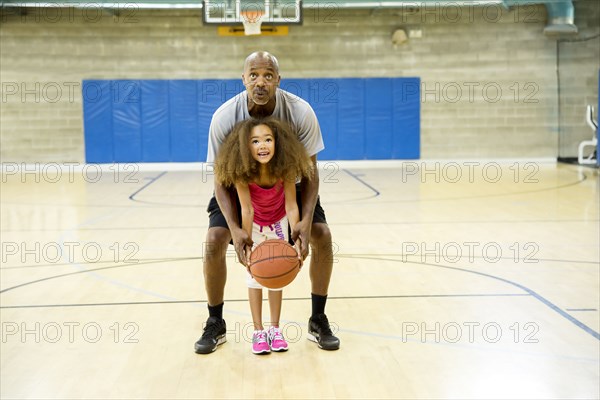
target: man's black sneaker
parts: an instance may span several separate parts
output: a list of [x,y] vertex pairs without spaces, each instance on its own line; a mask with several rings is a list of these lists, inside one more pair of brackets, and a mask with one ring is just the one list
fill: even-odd
[[195,352],[199,354],[209,354],[213,352],[217,349],[217,346],[226,342],[226,324],[224,319],[220,319],[216,317],[209,317],[206,323],[202,337],[195,343]]
[[317,343],[320,348],[326,350],[337,350],[340,346],[340,340],[334,336],[330,328],[329,322],[325,314],[318,314],[309,318],[308,327],[308,339]]

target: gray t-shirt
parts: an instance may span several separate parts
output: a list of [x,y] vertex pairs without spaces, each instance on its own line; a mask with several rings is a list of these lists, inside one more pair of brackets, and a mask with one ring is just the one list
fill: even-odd
[[[319,124],[313,109],[306,101],[293,94],[278,88],[276,92],[276,105],[272,116],[287,122],[298,135],[299,140],[303,143],[309,155],[312,156],[325,149]],[[244,91],[226,102],[215,111],[212,118],[209,131],[207,162],[213,163],[221,145],[236,123],[251,118],[247,107],[247,92]]]

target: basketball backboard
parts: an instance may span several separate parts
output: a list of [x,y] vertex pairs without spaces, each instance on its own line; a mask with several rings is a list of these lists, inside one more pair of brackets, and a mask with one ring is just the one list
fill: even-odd
[[238,25],[248,21],[253,22],[257,19],[260,19],[262,24],[286,25],[302,23],[302,5],[301,0],[203,0],[203,21],[205,24],[228,25],[234,24]]

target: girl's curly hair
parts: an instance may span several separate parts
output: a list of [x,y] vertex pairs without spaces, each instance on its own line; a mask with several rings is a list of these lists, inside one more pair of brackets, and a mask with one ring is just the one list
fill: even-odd
[[231,132],[226,138],[217,155],[214,168],[216,180],[225,186],[232,186],[239,182],[246,183],[254,181],[258,176],[260,163],[253,158],[249,147],[251,133],[253,128],[260,125],[266,125],[273,133],[275,144],[275,151],[273,157],[268,164],[270,175],[278,179],[293,180],[300,178],[312,179],[314,173],[312,161],[305,148],[288,124],[272,117],[258,119],[247,119],[235,125]]

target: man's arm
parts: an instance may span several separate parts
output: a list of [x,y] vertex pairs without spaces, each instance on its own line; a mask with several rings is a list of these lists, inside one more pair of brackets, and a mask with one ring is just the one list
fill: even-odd
[[236,184],[236,188],[241,207],[242,231],[246,233],[250,239],[250,243],[245,242],[242,253],[244,257],[242,261],[243,264],[248,267],[249,258],[252,248],[252,230],[254,218],[254,212],[251,200],[250,192],[247,184],[240,183]]
[[241,207],[241,214],[242,224],[241,228],[249,235],[251,235],[252,231],[254,216],[254,212],[251,200],[250,192],[247,184],[240,183],[236,184],[236,188]]
[[250,246],[251,249],[253,243],[250,235],[241,228],[237,215],[237,205],[233,200],[229,189],[216,181],[215,182],[215,197],[223,215],[225,218],[231,234],[234,247],[238,256],[238,260],[244,264],[245,256],[245,250],[246,246]]
[[315,154],[311,158],[313,163],[314,173],[312,179],[302,179],[300,184],[301,190],[302,215],[300,221],[292,231],[292,240],[295,240],[299,237],[301,241],[301,249],[303,258],[305,258],[308,254],[313,217],[319,189],[319,176],[317,166],[317,158]]
[[[295,180],[286,179],[284,182],[284,190],[285,202],[286,216],[288,220],[291,231],[293,232],[300,220],[299,210],[296,199],[296,193]],[[298,254],[299,261],[301,267],[303,261],[301,239],[297,239],[294,244],[294,246]]]

